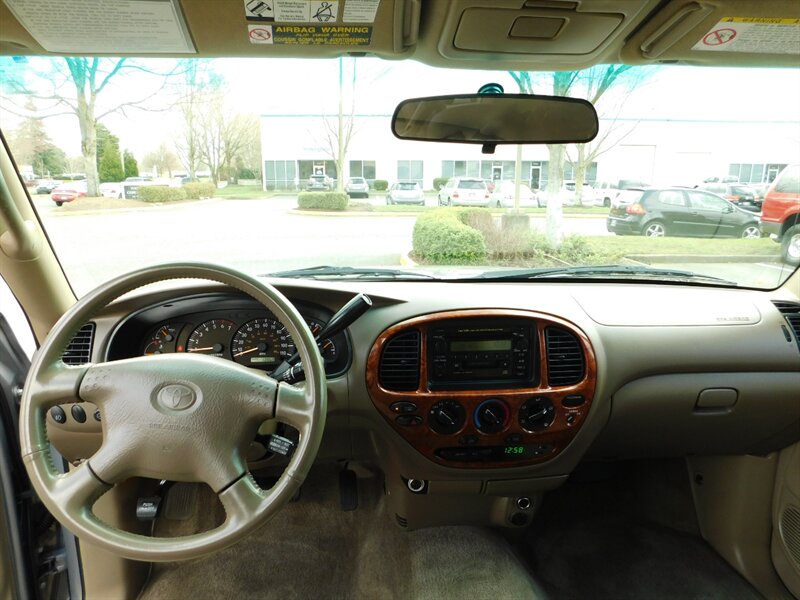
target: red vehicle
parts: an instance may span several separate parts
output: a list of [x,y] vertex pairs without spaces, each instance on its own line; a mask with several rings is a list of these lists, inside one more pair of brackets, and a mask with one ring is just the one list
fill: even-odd
[[800,265],[800,164],[794,164],[786,167],[777,177],[766,193],[762,207],[761,226],[762,233],[769,236],[782,244],[782,255],[785,262],[792,265]]
[[57,206],[61,206],[66,202],[70,202],[79,197],[85,197],[87,194],[87,185],[85,181],[78,181],[61,185],[53,189],[51,193],[51,198]]

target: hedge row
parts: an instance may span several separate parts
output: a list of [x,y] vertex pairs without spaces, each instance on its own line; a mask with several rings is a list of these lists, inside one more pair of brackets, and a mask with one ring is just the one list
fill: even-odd
[[298,207],[301,209],[313,209],[342,211],[347,208],[349,201],[348,195],[344,193],[334,192],[302,192],[298,194]]
[[386,180],[377,179],[373,181],[373,186],[376,191],[386,191],[388,188],[388,181]]
[[210,198],[214,196],[216,191],[216,188],[213,182],[194,182],[183,185],[183,189],[186,194],[186,199],[191,199]]
[[149,202],[169,202],[187,199],[187,192],[182,188],[175,188],[163,186],[142,186],[138,188],[138,196],[142,201]]
[[445,185],[449,179],[450,178],[442,177],[438,177],[433,179],[433,188],[434,190],[438,190],[445,186]]
[[[435,264],[468,264],[479,263],[487,259],[487,248],[485,239],[481,232],[472,225],[491,217],[488,211],[481,209],[456,210],[450,209],[437,209],[422,214],[417,218],[413,232],[412,245],[415,258]],[[485,211],[486,217],[482,216]]]

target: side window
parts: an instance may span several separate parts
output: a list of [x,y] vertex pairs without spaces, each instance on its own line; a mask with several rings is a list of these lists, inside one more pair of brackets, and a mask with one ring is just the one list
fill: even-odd
[[775,188],[775,191],[781,193],[800,194],[800,166],[792,166],[786,168],[784,172],[780,175],[780,178]]
[[727,203],[722,199],[712,195],[699,192],[688,192],[692,206],[699,209],[716,211],[721,212],[727,207]]
[[686,201],[682,192],[674,190],[666,190],[659,193],[659,201],[663,204],[671,206],[675,206],[686,207]]

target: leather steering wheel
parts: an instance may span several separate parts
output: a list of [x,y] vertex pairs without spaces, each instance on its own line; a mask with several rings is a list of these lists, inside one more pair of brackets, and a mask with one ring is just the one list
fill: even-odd
[[[275,288],[259,280],[224,267],[197,263],[151,266],[117,278],[92,291],[67,311],[54,327],[35,356],[25,384],[20,411],[21,455],[35,490],[55,518],[77,536],[126,558],[148,561],[172,561],[198,557],[230,545],[272,517],[290,499],[305,479],[319,448],[325,424],[327,404],[325,372],[322,359],[308,326],[292,304]],[[203,279],[221,283],[242,291],[261,303],[289,330],[304,366],[306,381],[303,387],[280,383],[261,372],[219,358],[181,353],[150,356],[69,367],[60,358],[78,329],[113,300],[140,287],[168,279]],[[155,538],[123,531],[100,520],[92,511],[93,503],[109,489],[131,477],[148,477],[161,480],[205,482],[218,496],[227,514],[224,522],[215,529],[185,537]],[[90,401],[100,409],[103,443],[94,455],[64,475],[54,467],[45,425],[46,410],[59,403]],[[248,473],[245,453],[261,422],[274,418],[299,430],[299,443],[276,485],[264,492]]]

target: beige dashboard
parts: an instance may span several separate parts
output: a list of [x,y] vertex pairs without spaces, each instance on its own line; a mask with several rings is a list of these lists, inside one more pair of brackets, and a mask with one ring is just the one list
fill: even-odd
[[[492,523],[518,527],[529,523],[530,511],[543,491],[559,486],[582,460],[721,454],[764,454],[800,440],[800,349],[796,333],[777,306],[775,293],[677,285],[615,284],[533,284],[409,282],[336,282],[271,280],[297,306],[312,307],[316,319],[332,314],[358,292],[369,294],[374,306],[348,328],[346,341],[336,342],[348,355],[343,368],[329,372],[329,416],[319,460],[359,461],[375,465],[384,472],[388,501],[400,525],[411,528],[444,523]],[[93,362],[115,357],[122,329],[136,315],[195,298],[193,306],[213,312],[224,302],[248,302],[245,298],[219,286],[174,287],[123,298],[96,315],[91,354]],[[86,421],[76,422],[69,406],[62,424],[48,415],[48,430],[55,445],[68,460],[90,456],[101,440],[101,422],[93,417],[93,407],[85,407]],[[387,344],[409,331],[416,332],[416,362],[411,362],[411,383],[394,390],[381,370]],[[570,380],[555,380],[554,369],[569,356],[548,350],[548,334],[557,328],[580,354],[580,370]],[[279,467],[281,457],[253,456],[252,469]],[[471,498],[458,509],[452,504],[453,497]],[[516,372],[512,362],[525,363]]]

